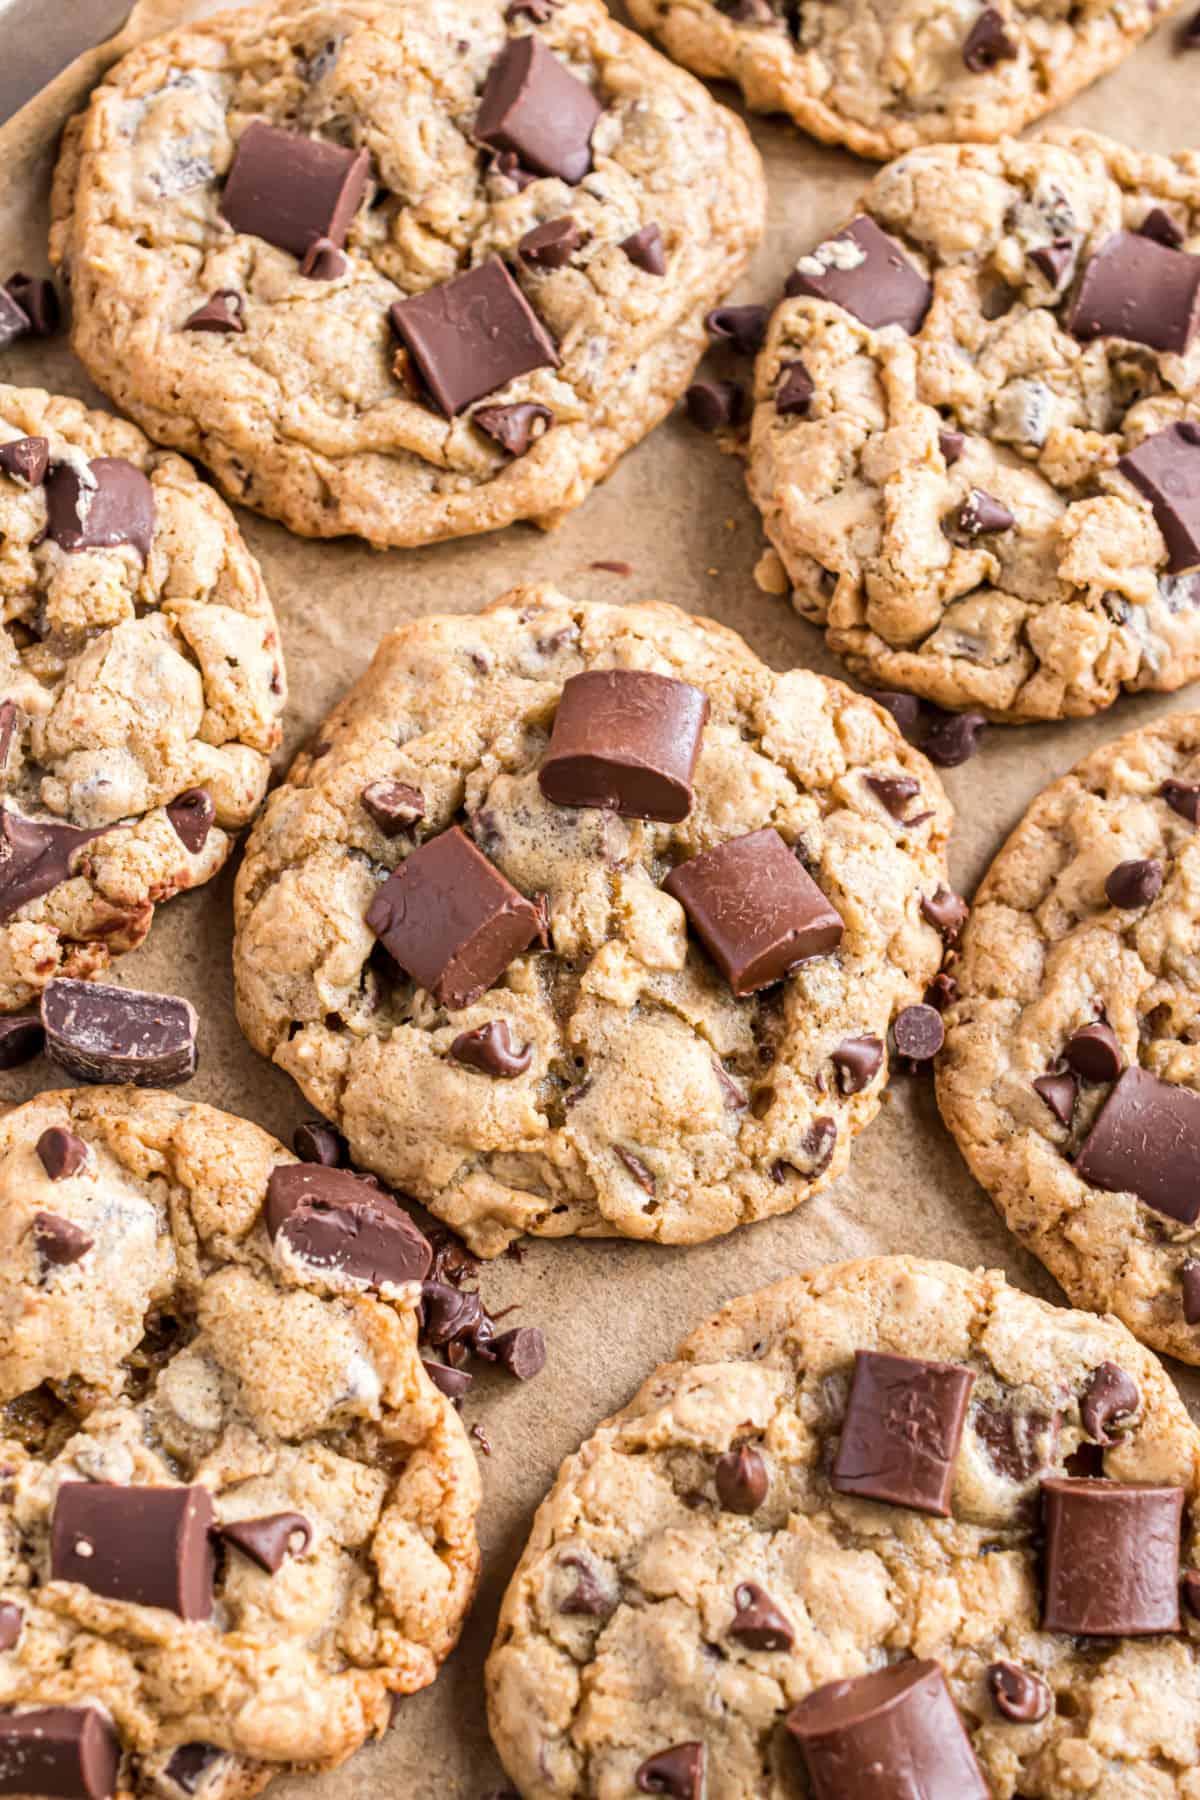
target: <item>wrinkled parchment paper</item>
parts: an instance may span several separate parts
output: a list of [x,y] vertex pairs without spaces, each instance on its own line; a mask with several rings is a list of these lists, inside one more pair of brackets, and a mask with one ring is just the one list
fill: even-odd
[[[502,1258],[482,1275],[490,1306],[519,1305],[514,1321],[541,1325],[550,1344],[547,1370],[526,1388],[484,1370],[463,1407],[466,1423],[482,1425],[493,1451],[484,1459],[483,1583],[461,1646],[431,1690],[406,1701],[389,1736],[319,1782],[321,1800],[476,1800],[504,1781],[486,1732],[481,1675],[501,1595],[536,1508],[562,1459],[703,1319],[731,1297],[818,1262],[897,1251],[1001,1267],[1017,1282],[1046,1298],[1061,1299],[1053,1281],[1012,1241],[940,1124],[929,1079],[897,1078],[840,1183],[800,1211],[691,1250],[602,1242],[530,1242],[522,1263]],[[840,673],[815,630],[754,584],[753,571],[763,540],[736,461],[678,416],[660,427],[554,535],[526,528],[416,551],[374,552],[353,542],[308,543],[247,512],[240,523],[263,568],[282,626],[292,692],[281,767],[368,661],[379,636],[399,621],[425,612],[475,609],[523,580],[550,579],[577,597],[622,601],[659,597],[737,628],[768,663]],[[234,1021],[230,968],[231,870],[212,885],[163,907],[144,949],[118,964],[117,981],[187,994],[201,1013],[201,1066],[187,1094],[250,1117],[286,1141],[307,1110],[297,1089],[249,1051]],[[1097,721],[990,731],[977,758],[945,777],[960,818],[951,856],[956,883],[968,895],[1036,791],[1102,742],[1168,711],[1200,705],[1200,690],[1171,697],[1124,699]],[[118,49],[177,22],[219,10],[213,0],[140,0],[119,39],[74,64],[0,131],[0,270],[45,269],[47,188],[58,133]],[[738,298],[774,298],[795,255],[845,218],[870,169],[849,155],[815,145],[784,122],[751,121],[772,190],[769,231]],[[1177,25],[1169,22],[1120,69],[1057,116],[1164,151],[1196,144],[1199,56],[1176,53]],[[104,403],[62,342],[18,344],[2,357],[0,376]],[[0,1104],[58,1084],[49,1063],[0,1075]],[[315,1779],[293,1777],[272,1786],[277,1799],[314,1795]],[[1200,1376],[1173,1370],[1200,1420]],[[0,22],[0,44],[10,69],[23,54]],[[632,565],[628,578],[592,568],[600,559]],[[90,0],[52,0],[88,14]]]

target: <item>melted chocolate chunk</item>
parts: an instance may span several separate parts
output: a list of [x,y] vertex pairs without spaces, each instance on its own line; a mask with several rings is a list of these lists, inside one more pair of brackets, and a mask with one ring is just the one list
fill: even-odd
[[211,795],[207,789],[198,787],[183,791],[166,808],[167,817],[185,849],[192,855],[198,855],[206,842],[215,820],[215,806]]
[[1119,1043],[1113,1030],[1105,1021],[1098,1021],[1076,1030],[1064,1047],[1063,1056],[1070,1069],[1083,1080],[1090,1083],[1108,1083],[1116,1081],[1125,1065]]
[[191,1078],[197,1069],[197,1015],[190,1003],[181,998],[63,978],[51,980],[41,995],[41,1013],[47,1053],[77,1080],[94,1083],[131,1082],[140,1086],[172,1086]]
[[1161,891],[1165,876],[1163,863],[1152,859],[1136,859],[1120,863],[1110,872],[1105,881],[1105,893],[1111,904],[1119,909],[1132,910],[1149,905]]
[[965,901],[959,896],[943,886],[939,886],[932,896],[923,896],[921,902],[921,912],[926,921],[936,928],[949,944],[956,941],[967,918],[969,909]]
[[368,784],[362,789],[360,798],[363,808],[385,837],[390,839],[410,830],[425,817],[424,799],[420,790],[408,784],[386,779],[381,779]]
[[450,1052],[452,1059],[494,1078],[513,1079],[524,1073],[532,1063],[532,1045],[526,1044],[518,1049],[512,1038],[508,1021],[490,1021],[472,1031],[459,1034],[452,1042]]
[[213,1605],[214,1554],[210,1536],[215,1516],[209,1491],[205,1486],[151,1487],[68,1481],[58,1489],[51,1526],[51,1578],[78,1583],[93,1592],[120,1601],[163,1608],[190,1622],[209,1619]]
[[86,1231],[67,1218],[45,1211],[34,1213],[33,1232],[38,1253],[46,1265],[53,1267],[68,1267],[81,1260],[93,1246],[94,1240]]
[[1068,322],[1069,331],[1082,340],[1103,336],[1141,344],[1160,352],[1184,354],[1200,322],[1200,258],[1167,247],[1137,232],[1121,231],[1108,237],[1086,263]]
[[989,1464],[1004,1479],[1022,1485],[1047,1468],[1052,1460],[1058,1435],[1058,1419],[1039,1411],[1024,1411],[982,1400],[974,1407],[971,1418],[971,1429]]
[[604,668],[571,676],[564,685],[547,752],[538,778],[541,791],[552,803],[563,806],[604,808],[622,815],[676,823],[686,818],[692,803],[692,777],[709,708],[707,696],[687,683],[646,671]]
[[52,822],[28,819],[0,803],[0,921],[6,920],[29,902],[42,896],[70,878],[76,852],[102,833],[98,828],[89,830]]
[[47,536],[68,554],[131,545],[146,562],[155,530],[155,503],[153,485],[137,466],[121,458],[99,458],[89,462],[87,479],[74,464],[58,463],[51,468],[46,478]]
[[49,1179],[56,1182],[74,1176],[87,1163],[88,1151],[86,1143],[74,1133],[64,1127],[50,1127],[41,1134],[36,1145],[36,1153]]
[[1139,1636],[1179,1630],[1179,1554],[1184,1491],[1176,1487],[1122,1484],[1104,1480],[1054,1480],[1042,1483],[1046,1543],[1045,1552],[1043,1629],[1079,1636]]
[[213,334],[242,334],[245,330],[243,295],[235,290],[219,290],[198,308],[192,312],[184,322],[183,329]]
[[965,1367],[860,1350],[856,1355],[854,1377],[831,1482],[836,1491],[891,1503],[949,1517],[949,1495],[974,1375]]
[[451,280],[392,305],[389,313],[393,328],[411,354],[436,404],[446,417],[452,417],[521,376],[541,367],[558,367],[560,359],[553,341],[499,257],[495,257]]
[[843,1095],[850,1096],[861,1092],[869,1085],[879,1070],[884,1058],[884,1045],[878,1037],[864,1035],[843,1040],[832,1053],[832,1060],[837,1071],[838,1086]]
[[840,305],[871,330],[898,323],[910,336],[921,328],[932,298],[932,287],[892,238],[883,232],[870,216],[863,214],[813,253],[802,257],[788,277],[785,291],[788,296],[803,295]]
[[534,32],[509,39],[490,69],[480,100],[474,131],[475,140],[491,149],[515,153],[523,166],[543,176],[556,176],[573,186],[592,168],[591,137],[603,108],[589,87],[568,70]]
[[766,1498],[769,1486],[769,1477],[764,1459],[758,1451],[748,1446],[741,1446],[720,1455],[715,1466],[714,1479],[717,1496],[723,1510],[742,1516],[750,1516],[760,1508]]
[[605,1617],[611,1614],[614,1604],[597,1578],[595,1567],[590,1558],[571,1552],[560,1559],[558,1567],[577,1571],[577,1578],[571,1590],[563,1599],[558,1610],[568,1616]]
[[1106,1191],[1134,1193],[1147,1206],[1189,1226],[1200,1217],[1200,1095],[1166,1082],[1138,1067],[1129,1067],[1121,1074],[1084,1142],[1074,1165],[1081,1179]]
[[975,20],[963,44],[962,60],[969,73],[980,73],[989,71],[1003,61],[1016,59],[1019,54],[1018,47],[1006,28],[1003,14],[995,6],[987,6]]
[[56,1800],[111,1800],[116,1791],[121,1750],[114,1728],[97,1707],[50,1706],[0,1714],[0,1794],[52,1796]]
[[633,265],[645,273],[658,277],[665,275],[667,267],[666,250],[660,227],[656,222],[650,222],[620,242],[619,247]]
[[522,261],[534,268],[556,270],[566,266],[574,255],[588,242],[590,236],[572,215],[566,214],[549,220],[531,229],[519,241],[518,254]]
[[314,1164],[288,1164],[273,1168],[268,1184],[265,1212],[267,1231],[273,1243],[280,1238],[300,1261],[318,1270],[332,1270],[377,1290],[386,1284],[400,1285],[425,1278],[432,1261],[432,1247],[405,1212],[370,1182],[347,1171]]
[[638,1793],[668,1795],[673,1800],[701,1800],[704,1780],[705,1748],[700,1741],[689,1741],[655,1753],[644,1761],[637,1770],[635,1779]]
[[1180,574],[1200,564],[1200,426],[1190,423],[1176,423],[1148,437],[1118,460],[1118,469],[1148,499],[1168,552],[1167,573]]
[[1048,1714],[1053,1701],[1049,1686],[1041,1677],[1009,1661],[1001,1660],[990,1665],[985,1673],[989,1692],[997,1709],[1003,1717],[1013,1723],[1026,1724],[1037,1723]]
[[748,356],[755,355],[764,343],[771,311],[765,306],[753,304],[719,306],[707,312],[704,323],[707,334],[715,341],[729,344],[735,351]]
[[531,403],[519,403],[510,405],[480,407],[473,416],[473,423],[496,442],[512,457],[518,458],[526,454],[533,444],[554,422],[553,414],[547,406]]
[[298,1512],[284,1512],[276,1514],[228,1522],[219,1526],[219,1534],[224,1541],[234,1546],[266,1573],[275,1574],[288,1554],[302,1555],[312,1541],[312,1528],[308,1520]]
[[325,238],[340,248],[362,200],[371,162],[367,150],[354,150],[255,120],[242,132],[219,206],[220,215],[239,233],[258,237],[298,257],[304,257],[314,239]]
[[794,1632],[790,1623],[763,1589],[754,1583],[746,1582],[737,1587],[734,1598],[737,1611],[728,1631],[728,1636],[752,1651],[779,1652],[790,1650],[794,1643]]
[[49,440],[39,435],[12,440],[0,446],[0,470],[27,487],[39,486],[44,480],[49,466]]
[[799,1744],[816,1800],[900,1800],[901,1794],[921,1800],[989,1800],[990,1792],[939,1665],[930,1661],[908,1660],[857,1678],[830,1683],[813,1691],[786,1715],[786,1728]]
[[1088,1438],[1103,1448],[1111,1447],[1120,1441],[1122,1433],[1120,1429],[1114,1434],[1110,1428],[1123,1419],[1128,1430],[1141,1405],[1140,1391],[1129,1375],[1117,1365],[1105,1360],[1094,1370],[1080,1402],[1081,1421]]

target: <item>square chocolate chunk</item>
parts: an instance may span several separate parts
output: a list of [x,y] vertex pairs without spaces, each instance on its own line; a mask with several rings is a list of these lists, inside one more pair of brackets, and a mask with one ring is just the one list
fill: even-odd
[[932,1661],[910,1659],[854,1678],[831,1682],[812,1691],[786,1716],[786,1728],[800,1746],[816,1800],[987,1800],[990,1792],[940,1666]]
[[48,1706],[0,1714],[0,1795],[52,1796],[57,1800],[110,1800],[116,1790],[121,1748],[111,1722],[97,1706]]
[[556,176],[573,185],[592,169],[591,136],[603,108],[588,86],[569,71],[535,32],[510,39],[491,67],[480,100],[474,135],[478,142],[498,151],[515,153],[521,166],[543,176]]
[[496,257],[450,281],[394,304],[389,311],[393,328],[409,350],[440,410],[448,417],[456,416],[476,401],[539,367],[558,367],[560,359],[553,341],[500,259]]
[[212,1614],[215,1561],[211,1533],[215,1517],[211,1496],[206,1486],[155,1487],[69,1481],[59,1487],[51,1522],[51,1572],[53,1579],[81,1584],[95,1593],[120,1601],[166,1609],[189,1621],[205,1620]]
[[1110,235],[1087,261],[1068,323],[1072,334],[1083,340],[1104,336],[1139,343],[1161,352],[1183,354],[1200,324],[1200,257],[1166,246],[1139,232],[1121,232]]
[[852,1388],[831,1483],[836,1491],[886,1502],[942,1516],[949,1516],[949,1497],[970,1393],[975,1377],[967,1367],[862,1350],[857,1353]]
[[1200,1217],[1200,1094],[1164,1081],[1137,1066],[1123,1071],[1079,1151],[1075,1164],[1077,1175],[1092,1185],[1111,1192],[1131,1192],[1148,1207],[1189,1226]]
[[563,806],[607,808],[627,816],[677,823],[686,817],[692,802],[691,778],[709,708],[707,697],[688,683],[647,671],[606,669],[587,671],[569,678],[565,683],[539,782],[542,791],[550,801]]
[[839,914],[773,828],[766,828],[720,844],[673,869],[662,887],[683,905],[696,931],[736,996],[744,996],[777,982],[799,964],[837,949],[845,928]]
[[884,233],[869,214],[856,217],[846,228],[799,259],[788,278],[785,292],[790,296],[804,295],[837,303],[872,330],[898,323],[910,335],[919,330],[931,303],[932,287],[892,238]]
[[1046,1538],[1043,1629],[1075,1635],[1138,1636],[1179,1630],[1180,1541],[1184,1491],[1177,1487],[1123,1484],[1101,1479],[1056,1479],[1041,1483]]
[[218,210],[235,231],[257,237],[302,258],[316,239],[324,238],[340,249],[362,199],[371,163],[367,150],[357,151],[255,120],[242,132]]
[[1149,501],[1168,550],[1168,572],[1175,575],[1200,566],[1200,425],[1179,422],[1151,436],[1119,459],[1118,468]]

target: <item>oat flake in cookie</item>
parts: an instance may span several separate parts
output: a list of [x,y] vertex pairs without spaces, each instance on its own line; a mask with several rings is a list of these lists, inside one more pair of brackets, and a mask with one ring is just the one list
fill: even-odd
[[[1161,1365],[1116,1322],[1052,1307],[1006,1285],[1003,1275],[896,1257],[825,1267],[730,1303],[562,1466],[508,1590],[487,1672],[491,1733],[522,1800],[597,1800],[657,1792],[685,1800],[790,1800],[802,1793],[816,1800],[1073,1800],[1083,1792],[1104,1800],[1195,1800],[1200,1793],[1200,1622],[1181,1598],[1196,1587],[1200,1438]],[[1071,1478],[1083,1459],[1097,1472],[1088,1480]]]
[[917,149],[878,172],[851,224],[817,247],[802,246],[758,364],[749,483],[798,611],[824,629],[831,647],[870,685],[909,690],[947,708],[978,708],[1000,722],[1084,716],[1105,708],[1122,690],[1173,690],[1200,675],[1200,155],[1146,155],[1088,133],[1053,129],[1035,142]]
[[277,0],[200,22],[144,44],[114,68],[68,131],[56,181],[52,253],[71,277],[75,349],[92,375],[152,436],[203,460],[233,497],[312,537],[355,533],[378,545],[410,545],[489,530],[522,518],[554,524],[674,406],[705,347],[703,316],[735,283],[763,229],[765,194],[760,163],[745,128],[692,78],[610,19],[601,0]]
[[245,1800],[285,1765],[330,1768],[388,1725],[393,1698],[426,1687],[453,1646],[476,1583],[479,1478],[459,1417],[424,1373],[417,1346],[421,1280],[430,1267],[430,1245],[382,1190],[339,1170],[307,1168],[251,1123],[159,1092],[98,1088],[43,1094],[0,1122],[0,1787],[5,1791],[107,1800],[117,1793],[160,1800]]
[[178,457],[153,448],[133,425],[44,392],[0,386],[0,582],[6,621],[0,635],[0,1013],[20,1009],[57,975],[91,979],[147,936],[157,903],[214,877],[263,798],[284,704],[284,676],[277,624],[258,569],[224,503]]
[[1200,885],[1200,715],[1182,713],[1111,742],[1040,794],[997,857],[977,893],[955,971],[961,998],[945,1014],[946,1046],[938,1067],[938,1097],[944,1117],[973,1171],[1015,1233],[1044,1262],[1075,1304],[1117,1314],[1140,1339],[1189,1363],[1200,1363],[1200,994],[1195,958]]
[[875,1116],[887,1078],[890,1023],[922,997],[939,969],[945,940],[925,906],[948,886],[944,850],[952,815],[936,774],[874,703],[808,671],[771,672],[730,631],[663,605],[602,606],[529,586],[475,616],[421,619],[396,630],[268,802],[238,878],[235,965],[239,1018],[253,1045],[294,1077],[315,1107],[346,1136],[353,1160],[421,1200],[486,1256],[524,1232],[695,1242],[794,1207],[845,1169],[853,1137]]

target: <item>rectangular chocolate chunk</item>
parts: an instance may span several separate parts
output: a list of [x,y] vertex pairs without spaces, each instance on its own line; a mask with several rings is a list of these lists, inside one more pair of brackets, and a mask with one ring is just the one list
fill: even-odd
[[205,1620],[212,1614],[215,1562],[211,1534],[215,1516],[210,1492],[205,1486],[153,1487],[70,1481],[59,1486],[51,1526],[51,1579],[78,1583],[110,1599],[166,1609],[189,1621]]
[[460,828],[455,827],[427,841],[402,862],[378,890],[366,915],[368,925],[401,968],[440,1005],[456,1011],[468,1005],[495,983],[514,958],[528,947],[542,930],[539,913],[486,858]]
[[819,1686],[786,1715],[786,1728],[799,1744],[816,1800],[989,1800],[990,1791],[940,1666],[933,1661],[910,1659],[857,1676]]
[[389,312],[393,327],[414,359],[435,402],[447,417],[455,416],[476,401],[539,367],[558,367],[560,359],[554,343],[499,257],[491,260],[450,281],[393,304]]
[[1110,235],[1087,261],[1068,322],[1071,332],[1082,340],[1105,336],[1138,343],[1162,352],[1182,354],[1188,347],[1200,321],[1200,257],[1164,245],[1138,232],[1123,231]]
[[743,996],[779,981],[797,965],[838,948],[845,928],[840,916],[774,828],[766,828],[720,844],[675,868],[663,883],[664,890],[681,902],[703,943],[735,995]]
[[1187,422],[1174,424],[1147,438],[1119,459],[1118,468],[1149,501],[1168,550],[1168,574],[1184,573],[1200,564],[1200,426]]
[[302,259],[315,239],[325,239],[340,249],[361,202],[371,164],[367,150],[358,151],[255,120],[242,132],[218,210],[236,232],[258,237]]
[[591,136],[603,108],[588,86],[569,71],[536,33],[510,38],[490,69],[481,97],[474,132],[475,140],[491,149],[515,154],[521,167],[542,176],[556,176],[570,184],[578,183],[592,167]]
[[920,329],[932,300],[932,287],[892,238],[884,233],[869,214],[856,217],[846,228],[798,260],[785,285],[788,296],[804,295],[838,304],[872,330],[898,323],[910,336]]
[[1178,1487],[1124,1484],[1101,1479],[1055,1479],[1041,1483],[1045,1531],[1044,1630],[1078,1636],[1139,1636],[1179,1630],[1180,1545],[1184,1490]]
[[111,1723],[96,1706],[49,1706],[0,1713],[0,1795],[47,1796],[55,1800],[111,1800],[116,1790],[121,1749]]
[[967,1367],[862,1350],[857,1355],[849,1402],[831,1482],[836,1491],[887,1502],[944,1517],[949,1515],[949,1497],[970,1393],[975,1377]]
[[374,1288],[424,1280],[432,1263],[432,1247],[402,1208],[370,1182],[343,1169],[298,1163],[278,1165],[269,1177],[265,1217],[271,1242],[281,1239],[299,1261],[319,1270],[329,1270]]
[[1200,1216],[1200,1093],[1166,1082],[1137,1066],[1124,1070],[1096,1119],[1076,1158],[1075,1171],[1084,1181],[1107,1191],[1132,1193],[1146,1205],[1172,1219],[1191,1226]]
[[131,1083],[141,1086],[172,1086],[191,1078],[197,1067],[197,1014],[189,1002],[177,997],[64,978],[53,979],[42,992],[41,1009],[47,1053],[75,1079],[91,1083]]
[[550,801],[563,806],[608,808],[622,815],[677,823],[686,817],[692,802],[691,779],[709,706],[706,695],[687,683],[647,671],[608,669],[587,671],[569,678],[565,683],[538,785]]
[[48,537],[68,554],[130,544],[145,562],[154,536],[155,505],[153,485],[137,466],[122,458],[98,458],[89,463],[86,474],[73,464],[59,463],[51,468],[45,482]]

